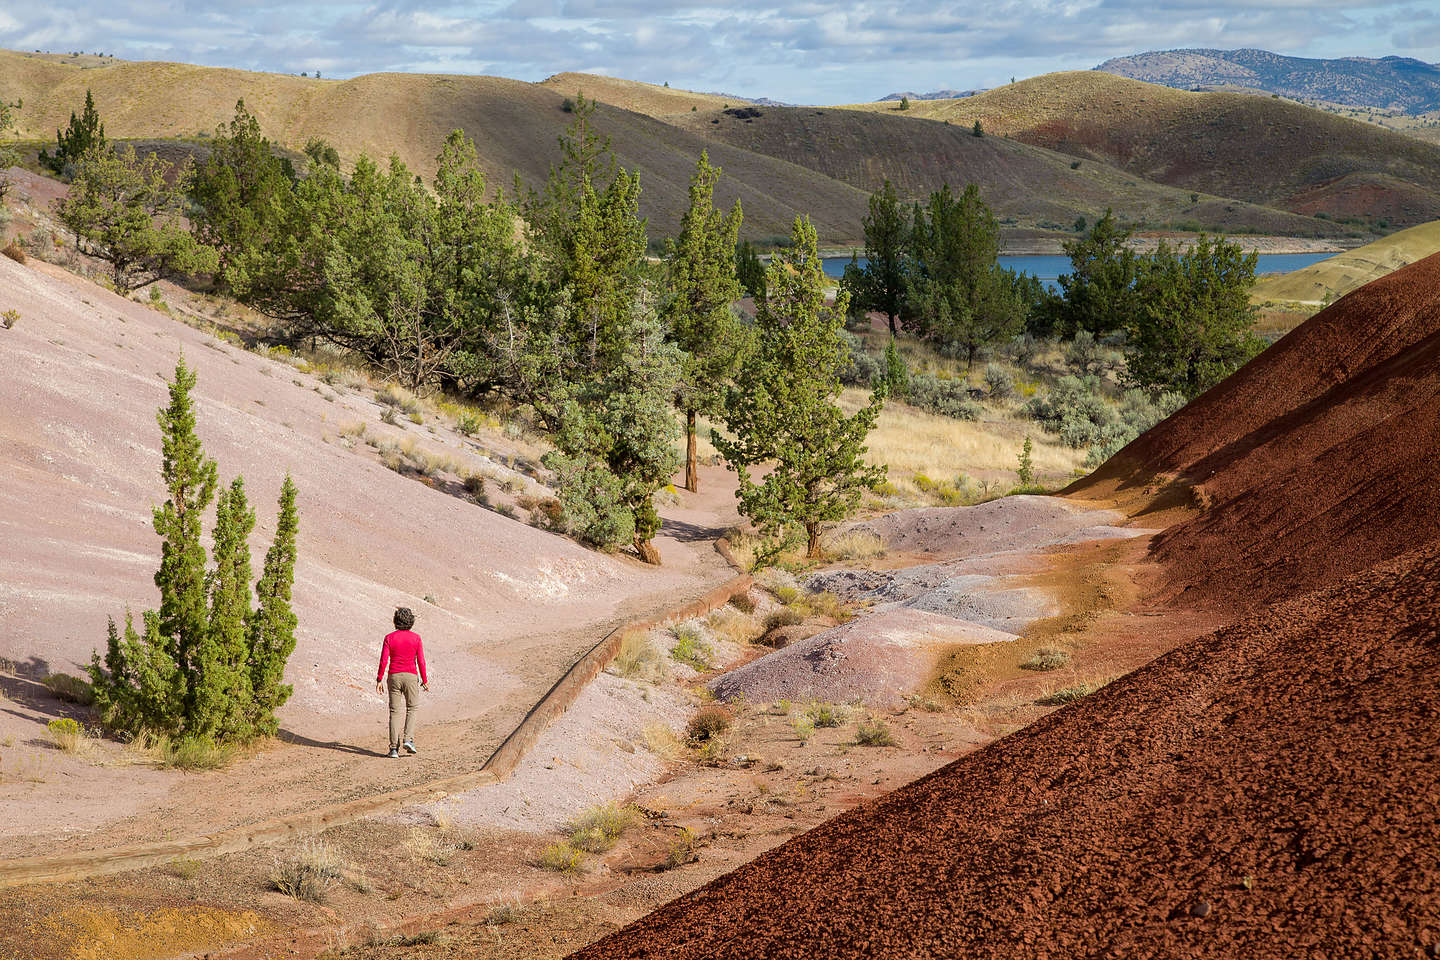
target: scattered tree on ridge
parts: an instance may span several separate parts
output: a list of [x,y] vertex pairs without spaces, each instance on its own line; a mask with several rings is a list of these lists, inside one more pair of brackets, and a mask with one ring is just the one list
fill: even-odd
[[685,487],[692,492],[698,492],[697,447],[697,416],[718,414],[725,386],[733,374],[741,354],[742,332],[731,307],[743,294],[736,276],[734,252],[743,214],[738,199],[728,214],[724,215],[713,206],[713,191],[721,172],[703,151],[690,185],[690,205],[682,219],[679,237],[668,244],[667,266],[670,297],[664,311],[669,339],[682,350],[681,371],[676,393],[676,405],[683,414],[686,440]]
[[1189,251],[1181,252],[1164,243],[1144,263],[1136,283],[1135,306],[1126,327],[1127,381],[1155,393],[1173,389],[1190,401],[1231,374],[1265,347],[1253,332],[1254,307],[1248,301],[1258,254],[1246,254],[1238,244],[1201,235]]
[[62,176],[69,175],[72,168],[94,150],[105,151],[108,147],[103,124],[95,107],[91,91],[87,88],[85,103],[79,118],[72,111],[66,131],[57,130],[57,148],[53,156],[42,149],[38,158],[40,162]]
[[87,252],[111,264],[113,287],[124,296],[170,274],[213,272],[219,264],[214,249],[199,242],[183,223],[185,196],[194,172],[188,157],[176,168],[153,153],[139,161],[133,146],[126,144],[118,153],[99,144],[79,158],[69,195],[54,204],[58,218],[85,246]]
[[874,310],[886,314],[892,338],[897,334],[897,320],[903,312],[909,263],[910,227],[892,183],[886,178],[882,188],[870,197],[868,213],[863,222],[866,264],[862,268],[854,256],[845,269],[841,283],[850,295],[851,310],[856,313]]
[[181,359],[177,364],[168,405],[156,414],[162,433],[162,473],[169,499],[154,511],[153,526],[162,541],[161,562],[154,579],[161,596],[160,609],[143,613],[144,635],[138,634],[128,611],[123,635],[110,620],[105,657],[95,652],[89,671],[102,721],[117,730],[213,742],[241,742],[275,730],[273,712],[290,692],[281,683],[285,660],[293,646],[294,617],[289,606],[295,551],[295,490],[288,477],[282,490],[279,527],[260,582],[261,606],[252,611],[248,536],[255,524],[239,477],[220,495],[214,533],[214,570],[207,574],[201,535],[204,515],[217,490],[217,467],[205,454],[197,434],[191,392],[197,378]]
[[[858,505],[860,490],[876,486],[885,477],[885,468],[864,463],[864,440],[877,421],[884,399],[884,386],[877,387],[868,405],[847,418],[835,401],[840,392],[839,372],[849,363],[848,349],[842,334],[848,296],[842,290],[833,305],[825,304],[825,280],[814,228],[805,216],[795,221],[792,246],[772,259],[766,276],[766,298],[757,304],[757,348],[742,368],[727,403],[725,421],[735,439],[715,435],[715,446],[738,473],[740,511],[771,534],[796,525],[805,530],[808,557],[819,557],[822,524],[844,518]],[[773,470],[758,484],[752,479],[752,468],[773,461]]]

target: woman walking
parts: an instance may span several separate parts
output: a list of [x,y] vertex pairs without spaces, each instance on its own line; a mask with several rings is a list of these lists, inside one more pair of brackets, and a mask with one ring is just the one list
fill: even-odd
[[[402,745],[408,754],[417,754],[414,738],[420,690],[428,691],[428,679],[421,637],[411,630],[416,620],[410,608],[401,607],[394,612],[393,622],[396,630],[384,637],[377,676],[376,693],[384,693],[387,663],[389,667],[388,683],[389,699],[389,758],[399,758]],[[402,735],[402,707],[403,711],[403,740]]]

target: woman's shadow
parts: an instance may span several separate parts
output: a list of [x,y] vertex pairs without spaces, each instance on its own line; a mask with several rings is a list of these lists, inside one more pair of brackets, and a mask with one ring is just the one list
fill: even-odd
[[310,738],[292,731],[282,729],[277,732],[277,739],[283,742],[314,748],[330,750],[364,756],[381,757],[386,757],[386,753],[336,741],[322,741]]

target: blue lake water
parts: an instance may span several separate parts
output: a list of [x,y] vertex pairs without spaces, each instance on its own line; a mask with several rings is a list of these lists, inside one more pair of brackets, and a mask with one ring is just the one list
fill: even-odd
[[[1001,266],[1021,272],[1032,274],[1051,288],[1055,288],[1057,277],[1070,271],[1070,260],[1062,255],[1000,256],[998,260]],[[1336,254],[1332,253],[1308,253],[1304,254],[1260,254],[1257,262],[1256,275],[1288,273],[1327,259]],[[824,269],[827,276],[838,278],[843,275],[844,268],[851,260],[847,257],[824,258]],[[866,262],[864,258],[859,258],[862,265]]]

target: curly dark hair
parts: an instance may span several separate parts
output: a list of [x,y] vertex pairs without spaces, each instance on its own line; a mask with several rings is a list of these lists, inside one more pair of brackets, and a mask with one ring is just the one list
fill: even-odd
[[415,624],[415,617],[412,611],[406,607],[400,607],[395,610],[393,621],[396,628],[402,630],[409,630]]

